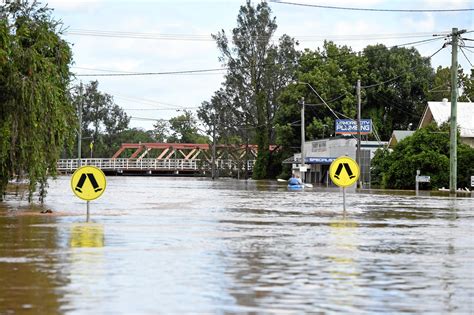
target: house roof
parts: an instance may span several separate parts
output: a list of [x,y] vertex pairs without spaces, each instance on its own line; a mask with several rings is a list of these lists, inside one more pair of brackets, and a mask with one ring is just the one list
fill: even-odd
[[[428,106],[426,108],[418,128],[421,128],[426,126],[433,121],[434,121],[439,125],[449,120],[451,113],[451,103],[446,101],[441,102],[428,102]],[[460,129],[460,136],[464,138],[474,138],[474,103],[462,102],[457,102],[457,123]]]
[[390,148],[392,148],[398,143],[405,138],[411,136],[416,131],[398,130],[394,130],[388,144],[389,149]]

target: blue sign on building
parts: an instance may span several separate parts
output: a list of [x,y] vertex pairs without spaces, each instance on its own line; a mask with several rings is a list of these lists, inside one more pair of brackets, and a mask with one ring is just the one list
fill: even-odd
[[[348,119],[337,119],[335,123],[335,133],[338,134],[357,134],[357,122],[356,120]],[[361,134],[368,134],[372,132],[372,123],[371,119],[362,119],[361,122],[360,128]]]
[[305,159],[305,163],[308,164],[321,164],[328,165],[332,163],[336,158],[334,157],[306,157]]

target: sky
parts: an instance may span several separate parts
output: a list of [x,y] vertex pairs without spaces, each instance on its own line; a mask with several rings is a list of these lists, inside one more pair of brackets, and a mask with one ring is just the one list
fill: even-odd
[[[223,64],[219,60],[220,53],[210,35],[225,30],[228,35],[237,24],[236,19],[240,7],[246,0],[141,0],[48,0],[48,6],[54,9],[53,16],[63,22],[66,29],[64,37],[72,46],[74,61],[72,70],[83,83],[98,79],[100,90],[113,96],[116,103],[124,109],[131,118],[130,127],[151,129],[156,119],[168,119],[181,114],[184,109],[195,111],[203,101],[209,100],[223,81],[223,71],[187,74],[168,74],[144,76],[119,76],[95,77],[86,75],[93,74],[147,72],[170,72],[222,68]],[[453,27],[474,31],[474,11],[439,13],[429,12],[415,13],[338,10],[269,2],[278,26],[275,39],[285,33],[299,41],[298,49],[318,49],[325,39],[332,40],[339,45],[346,45],[358,52],[368,45],[380,43],[389,46],[398,45],[433,38],[433,34],[449,33]],[[356,2],[349,0],[286,0],[294,3],[377,9],[474,9],[474,0],[360,0]],[[448,67],[451,63],[451,46],[447,46],[432,58],[432,67]],[[436,41],[414,44],[423,56],[430,56],[443,46],[444,38]],[[474,48],[469,48],[459,53],[459,61],[465,72],[469,73],[474,59]],[[468,33],[465,38],[474,38],[474,33]],[[474,46],[474,42],[465,41],[467,46]]]

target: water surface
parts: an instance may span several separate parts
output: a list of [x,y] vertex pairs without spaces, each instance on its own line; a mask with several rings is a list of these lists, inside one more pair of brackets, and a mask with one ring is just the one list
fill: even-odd
[[[377,313],[386,312],[447,313],[473,313],[474,306],[474,199],[406,195],[355,193],[347,195],[347,214],[343,216],[341,192],[337,189],[313,188],[301,192],[287,191],[286,186],[271,182],[150,177],[109,177],[106,191],[100,199],[91,202],[91,221],[85,222],[86,204],[72,194],[67,176],[50,183],[49,193],[44,206],[32,206],[10,194],[7,202],[0,203],[0,314],[38,313],[51,314],[86,314],[279,313]],[[54,214],[38,214],[43,209],[51,209]]]

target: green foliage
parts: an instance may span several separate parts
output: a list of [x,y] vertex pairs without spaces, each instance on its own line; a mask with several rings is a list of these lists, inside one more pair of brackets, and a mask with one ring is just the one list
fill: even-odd
[[[237,19],[237,27],[232,30],[232,45],[229,44],[229,40],[224,30],[213,36],[222,55],[220,59],[229,69],[222,87],[209,102],[204,102],[200,114],[210,131],[214,125],[218,129],[216,133],[221,137],[236,136],[246,142],[256,142],[259,148],[255,175],[256,179],[268,177],[270,154],[268,144],[274,142],[275,136],[273,128],[275,116],[279,106],[277,99],[281,91],[292,78],[298,54],[295,49],[295,41],[284,34],[279,40],[278,44],[274,44],[272,39],[277,27],[275,18],[271,16],[271,10],[267,2],[260,2],[254,7],[249,0],[241,7]],[[204,113],[213,107],[214,118],[210,119]]]
[[[366,67],[366,60],[354,52],[347,46],[338,46],[331,42],[326,41],[322,48],[314,51],[306,50],[299,59],[295,80],[299,84],[291,84],[284,89],[280,95],[279,100],[281,104],[276,115],[276,135],[277,143],[283,147],[288,156],[294,151],[298,151],[301,146],[300,134],[301,130],[301,106],[299,102],[303,96],[306,104],[317,104],[305,106],[305,134],[307,140],[319,139],[334,134],[335,118],[332,110],[349,117],[355,117],[356,111],[356,102],[354,86],[358,78],[363,74]],[[315,93],[312,88],[326,101],[331,109],[325,106],[322,101]]]
[[[442,101],[445,97],[449,102],[451,99],[451,69],[448,67],[444,68],[440,66],[436,69],[435,76],[432,85],[432,87],[429,92],[429,101]],[[458,101],[465,102],[474,99],[474,69],[471,69],[471,75],[464,74],[463,69],[459,67],[458,72],[458,88],[461,88],[462,93],[459,97]]]
[[[420,170],[421,174],[431,176],[430,186],[433,188],[449,187],[449,127],[447,124],[439,128],[434,124],[417,131],[411,136],[404,139],[394,148],[393,152],[389,153],[387,149],[383,151],[379,150],[372,161],[372,176],[373,180],[372,184],[381,186],[387,188],[412,189],[415,185],[415,180],[416,170]],[[458,186],[463,187],[468,185],[468,181],[473,170],[474,160],[474,149],[464,144],[458,144]]]
[[60,23],[52,19],[50,10],[39,6],[36,2],[15,1],[0,7],[0,29],[0,199],[5,191],[8,181],[15,178],[27,178],[29,182],[29,201],[38,184],[40,188],[40,201],[44,197],[47,177],[56,174],[56,163],[62,150],[72,145],[74,136],[74,128],[77,124],[73,107],[68,99],[67,90],[70,76],[69,67],[72,61],[72,54],[68,43],[61,38]]
[[365,96],[363,100],[362,116],[372,118],[374,126],[382,139],[388,139],[393,130],[407,130],[410,124],[417,125],[428,100],[428,92],[434,77],[434,72],[430,64],[430,60],[421,56],[415,48],[410,49],[397,47],[388,48],[383,45],[367,46],[362,53],[367,62],[367,66],[365,74],[362,79],[363,85],[367,86],[375,85],[371,88],[365,89]]
[[457,156],[458,173],[457,174],[457,186],[461,188],[470,187],[471,182],[470,178],[474,175],[474,149],[469,146],[461,143],[458,147]]
[[184,114],[171,118],[169,122],[172,133],[170,137],[168,137],[167,142],[172,143],[208,143],[209,140],[208,137],[198,134],[197,120],[194,116],[191,111],[184,110]]
[[[99,85],[98,81],[92,81],[84,86],[81,84],[73,87],[70,97],[76,109],[82,108],[82,143],[81,152],[83,157],[89,157],[91,152],[90,143],[93,142],[93,153],[92,157],[110,157],[121,146],[121,133],[125,131],[128,127],[130,119],[119,105],[115,104],[112,96],[106,93],[99,91]],[[77,151],[74,151],[73,156],[77,156]]]

